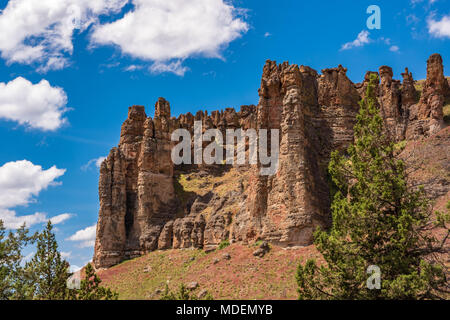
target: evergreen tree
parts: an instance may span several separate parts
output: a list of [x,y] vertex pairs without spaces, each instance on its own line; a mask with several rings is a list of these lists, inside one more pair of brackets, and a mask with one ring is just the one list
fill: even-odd
[[[318,230],[315,234],[315,244],[323,256],[326,263],[319,267],[314,260],[308,260],[304,266],[299,265],[296,275],[300,299],[433,299],[445,296],[445,289],[448,285],[443,266],[436,257],[436,253],[443,253],[445,241],[449,235],[449,214],[437,214],[437,223],[433,224],[431,214],[431,206],[422,189],[413,189],[409,186],[404,162],[398,159],[395,145],[384,129],[375,94],[378,77],[372,74],[364,99],[360,103],[360,109],[354,130],[355,140],[348,150],[348,157],[334,151],[329,166],[329,172],[337,189],[332,205],[332,226],[329,232]],[[367,271],[369,266],[377,266],[381,274],[381,286],[379,290],[368,288],[367,281],[370,275]],[[447,231],[443,241],[439,241],[430,233],[434,227],[441,227]]]
[[161,300],[197,300],[196,296],[194,295],[191,296],[189,292],[184,284],[180,284],[180,286],[178,292],[174,292],[176,293],[170,291],[168,285],[166,284],[164,293],[162,295],[160,299]]
[[[86,278],[81,281],[80,288],[71,290],[67,289],[67,281],[71,275],[68,262],[62,259],[55,236],[52,231],[53,227],[50,221],[41,233],[37,233],[30,237],[24,225],[14,233],[9,231],[8,237],[0,219],[0,300],[15,299],[13,300],[29,299],[52,300],[74,299],[79,300],[110,300],[118,298],[118,294],[109,289],[100,286],[101,280],[95,273],[93,268],[89,263],[85,269]],[[36,243],[37,251],[32,259],[23,266],[23,260],[22,249],[30,243]]]
[[69,263],[62,258],[60,253],[58,250],[58,245],[54,234],[52,231],[53,227],[49,220],[45,229],[37,236],[36,243],[37,251],[31,261],[26,264],[25,271],[25,275],[30,281],[33,288],[33,299],[56,300],[65,299],[68,295],[68,291],[66,283],[70,275],[69,270]]
[[35,238],[35,236],[29,237],[28,232],[24,225],[15,232],[10,231],[7,237],[3,223],[0,219],[0,300],[15,299],[25,299],[29,297],[30,293],[30,287],[25,279],[23,267],[21,263],[23,258],[22,252],[23,248]]
[[213,299],[212,295],[208,292],[203,296],[205,297],[198,298],[194,292],[190,292],[183,283],[179,285],[179,290],[175,292],[170,291],[168,286],[166,283],[165,290],[161,296],[160,300],[213,300]]
[[80,289],[76,290],[71,290],[71,299],[80,300],[118,300],[118,294],[110,289],[100,286],[101,280],[95,272],[90,262],[85,268],[84,272],[86,277],[81,281]]

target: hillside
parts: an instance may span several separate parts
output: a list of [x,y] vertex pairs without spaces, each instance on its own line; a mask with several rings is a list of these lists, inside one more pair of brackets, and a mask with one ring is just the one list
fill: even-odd
[[[148,115],[144,106],[131,106],[122,127],[118,146],[113,148],[100,168],[99,191],[100,208],[97,226],[94,259],[95,268],[107,268],[155,250],[192,248],[208,250],[217,248],[223,240],[246,245],[261,240],[283,247],[309,246],[313,243],[312,234],[317,227],[328,227],[330,223],[330,194],[327,167],[333,150],[345,150],[353,139],[353,128],[361,99],[365,93],[369,79],[374,72],[368,70],[362,83],[354,84],[347,76],[347,69],[342,66],[317,71],[307,66],[267,60],[263,68],[258,105],[243,105],[238,112],[233,107],[224,110],[188,112],[173,118],[169,101],[161,97],[155,104],[153,117]],[[379,80],[377,92],[380,109],[387,130],[396,142],[404,143],[426,139],[444,128],[448,115],[450,96],[450,86],[444,75],[443,60],[439,54],[432,54],[427,61],[427,77],[425,81],[414,81],[412,73],[405,69],[402,81],[394,79],[392,67],[381,66],[378,72]],[[278,150],[276,160],[269,157],[269,163],[249,163],[248,158],[244,162],[225,165],[225,141],[231,136],[236,151],[236,129],[262,134],[265,129],[278,136],[270,139],[270,145]],[[183,150],[183,161],[174,161],[171,152],[177,144],[171,139],[172,134],[184,131],[183,141],[190,142]],[[199,144],[194,141],[195,135],[211,134],[210,128],[221,137],[218,143],[208,144],[206,138]],[[203,161],[208,149],[219,157],[212,162]],[[250,155],[250,141],[245,141],[240,149]],[[201,159],[193,164],[192,159]]]
[[122,263],[109,269],[98,272],[104,285],[119,292],[119,299],[158,299],[167,282],[170,289],[176,290],[181,283],[188,284],[196,281],[199,285],[195,292],[200,293],[202,289],[210,292],[214,299],[297,299],[295,272],[298,264],[309,258],[318,257],[318,253],[313,246],[299,248],[285,249],[275,246],[262,258],[253,256],[256,247],[237,244],[233,244],[221,250],[219,249],[209,253],[196,249],[171,250],[163,251],[158,250],[145,255]]
[[[256,244],[246,245],[236,243],[222,249],[216,249],[208,253],[200,249],[175,249],[154,251],[137,258],[125,261],[108,269],[98,271],[104,285],[118,292],[120,299],[158,299],[167,282],[171,290],[176,290],[181,283],[188,284],[196,281],[199,285],[195,292],[199,293],[203,290],[210,292],[215,299],[297,299],[295,272],[298,264],[303,263],[309,258],[322,259],[313,245],[287,249],[272,245],[270,250],[263,258],[255,257],[252,253],[257,249]],[[407,144],[401,156],[408,160],[410,168],[415,168],[410,177],[423,186],[434,200],[434,210],[443,210],[446,202],[450,200],[450,162],[448,158],[450,151],[450,125],[433,136],[419,141],[412,141]],[[230,169],[214,176],[197,173],[185,174],[177,172],[178,194],[185,200],[193,195],[204,196],[212,189],[221,194],[232,188],[246,173]],[[206,215],[210,214],[211,208],[205,207],[201,212]],[[450,259],[447,255],[444,259],[446,266],[450,267]],[[442,235],[437,231],[436,236]]]
[[[346,149],[353,141],[356,116],[373,71],[367,72],[362,83],[355,84],[346,76],[347,69],[340,65],[336,68],[323,69],[320,74],[310,67],[267,60],[263,69],[258,105],[242,106],[238,112],[232,108],[214,112],[201,111],[172,116],[170,103],[162,97],[156,102],[153,117],[147,115],[145,106],[131,106],[122,127],[119,144],[112,149],[100,169],[99,189],[100,207],[93,262],[105,285],[118,292],[121,299],[158,299],[167,282],[173,291],[181,284],[198,283],[197,294],[207,289],[215,299],[293,299],[297,297],[295,275],[296,267],[310,257],[320,257],[313,244],[313,232],[318,227],[330,227],[330,180],[327,169],[332,151]],[[377,96],[385,128],[398,145],[406,148],[398,155],[405,160],[411,187],[424,186],[436,210],[444,208],[450,194],[450,127],[448,123],[450,100],[450,85],[444,74],[442,56],[433,53],[427,61],[427,78],[423,81],[414,81],[412,73],[405,69],[402,81],[394,79],[392,67],[380,66]],[[277,169],[271,176],[262,174],[267,163],[225,164],[223,157],[211,163],[174,162],[172,152],[175,143],[170,137],[181,128],[186,134],[186,158],[192,160],[199,149],[208,148],[207,137],[200,145],[192,138],[211,129],[222,136],[222,142],[214,143],[214,153],[225,154],[224,140],[238,128],[243,130],[266,129],[275,130],[280,135],[271,138],[271,142],[278,142]],[[268,243],[273,249],[262,258],[252,255],[260,243]],[[240,150],[250,155],[250,142],[244,141]],[[230,247],[222,248],[224,243],[232,243]]]

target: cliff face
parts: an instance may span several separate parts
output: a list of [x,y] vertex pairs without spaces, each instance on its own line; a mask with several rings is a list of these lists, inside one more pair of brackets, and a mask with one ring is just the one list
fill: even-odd
[[[121,261],[158,249],[199,247],[213,250],[222,240],[249,242],[263,239],[282,246],[308,245],[312,243],[312,233],[317,226],[327,226],[330,222],[329,208],[330,200],[326,169],[331,152],[336,149],[343,150],[353,141],[353,128],[358,110],[358,103],[363,95],[371,72],[367,73],[363,83],[353,84],[347,77],[345,67],[324,69],[320,75],[310,67],[267,61],[263,71],[258,106],[242,106],[239,112],[229,108],[223,111],[188,113],[175,118],[171,117],[169,103],[161,97],[156,104],[154,118],[147,117],[143,106],[129,107],[128,119],[123,123],[119,146],[113,149],[101,166],[99,186],[100,208],[95,248],[94,263],[97,268],[109,267]],[[428,61],[427,77],[420,100],[411,74],[406,68],[402,82],[393,79],[392,68],[385,66],[379,68],[378,102],[388,131],[397,140],[417,140],[432,135],[444,127],[442,107],[450,95],[450,88],[443,72],[442,58],[435,53]],[[176,144],[169,139],[174,129],[185,128],[193,134],[195,121],[201,121],[204,129],[217,128],[225,135],[227,129],[279,129],[280,154],[277,174],[271,176],[260,175],[261,165],[174,165],[171,160],[171,149]],[[186,186],[197,182],[200,186],[193,191]]]

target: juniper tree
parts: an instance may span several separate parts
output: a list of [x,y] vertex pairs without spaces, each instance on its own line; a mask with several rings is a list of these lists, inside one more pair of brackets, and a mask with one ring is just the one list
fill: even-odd
[[164,292],[162,294],[160,298],[160,300],[213,300],[213,299],[212,295],[208,292],[205,293],[203,297],[198,297],[195,293],[190,290],[182,283],[180,285],[178,291],[172,292],[169,288],[168,284],[166,283]]
[[66,299],[68,295],[68,291],[66,282],[70,275],[69,270],[69,263],[62,258],[58,250],[58,246],[53,230],[52,224],[49,220],[45,229],[37,236],[36,243],[37,250],[31,261],[26,263],[25,274],[30,280],[33,290],[33,299],[56,300]]
[[[32,236],[28,236],[28,230],[23,226],[15,232],[9,232],[8,237],[0,219],[0,300],[15,299],[15,300],[24,299],[59,300],[67,299],[86,300],[106,300],[117,299],[118,294],[109,289],[100,286],[101,281],[90,264],[86,266],[85,271],[86,277],[82,280],[80,289],[68,290],[67,281],[71,275],[68,262],[62,259],[55,236],[52,231],[53,227],[50,221],[41,233],[36,233]],[[36,243],[36,252],[32,259],[24,265],[22,251],[24,247],[31,243]]]
[[[308,260],[305,265],[299,265],[296,275],[300,299],[432,299],[444,297],[448,288],[445,269],[436,255],[448,249],[444,247],[449,234],[449,213],[436,215],[437,222],[433,223],[430,203],[427,199],[423,188],[412,188],[409,184],[404,162],[398,158],[394,143],[384,128],[376,97],[377,76],[372,74],[364,98],[360,103],[360,109],[354,129],[355,138],[346,155],[333,152],[329,166],[329,172],[337,191],[334,196],[331,208],[332,216],[332,225],[329,231],[316,230],[314,243],[326,262],[320,266],[313,260]],[[371,289],[367,288],[367,268],[374,265],[381,270],[381,289]],[[430,233],[435,226],[445,229],[444,239],[439,241]]]
[[0,300],[13,299],[25,299],[29,297],[30,293],[30,288],[25,278],[23,266],[21,263],[23,259],[22,250],[28,243],[32,242],[35,236],[28,236],[28,231],[24,225],[15,232],[11,231],[6,235],[5,229],[2,221],[0,219]]
[[108,288],[100,286],[101,280],[95,272],[95,271],[90,262],[84,269],[85,276],[83,280],[81,280],[80,289],[76,290],[70,290],[70,299],[79,300],[118,300],[118,293],[115,292]]

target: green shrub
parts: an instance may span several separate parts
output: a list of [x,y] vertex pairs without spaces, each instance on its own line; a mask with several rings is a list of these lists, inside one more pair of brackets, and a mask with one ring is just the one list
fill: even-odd
[[229,246],[230,244],[231,243],[227,240],[223,240],[220,244],[219,243],[218,250],[221,250]]
[[177,292],[171,292],[167,284],[166,285],[165,290],[160,299],[161,300],[213,300],[213,298],[211,294],[207,292],[204,296],[200,298],[196,295],[194,291],[189,291],[183,283],[181,283],[179,289]]

